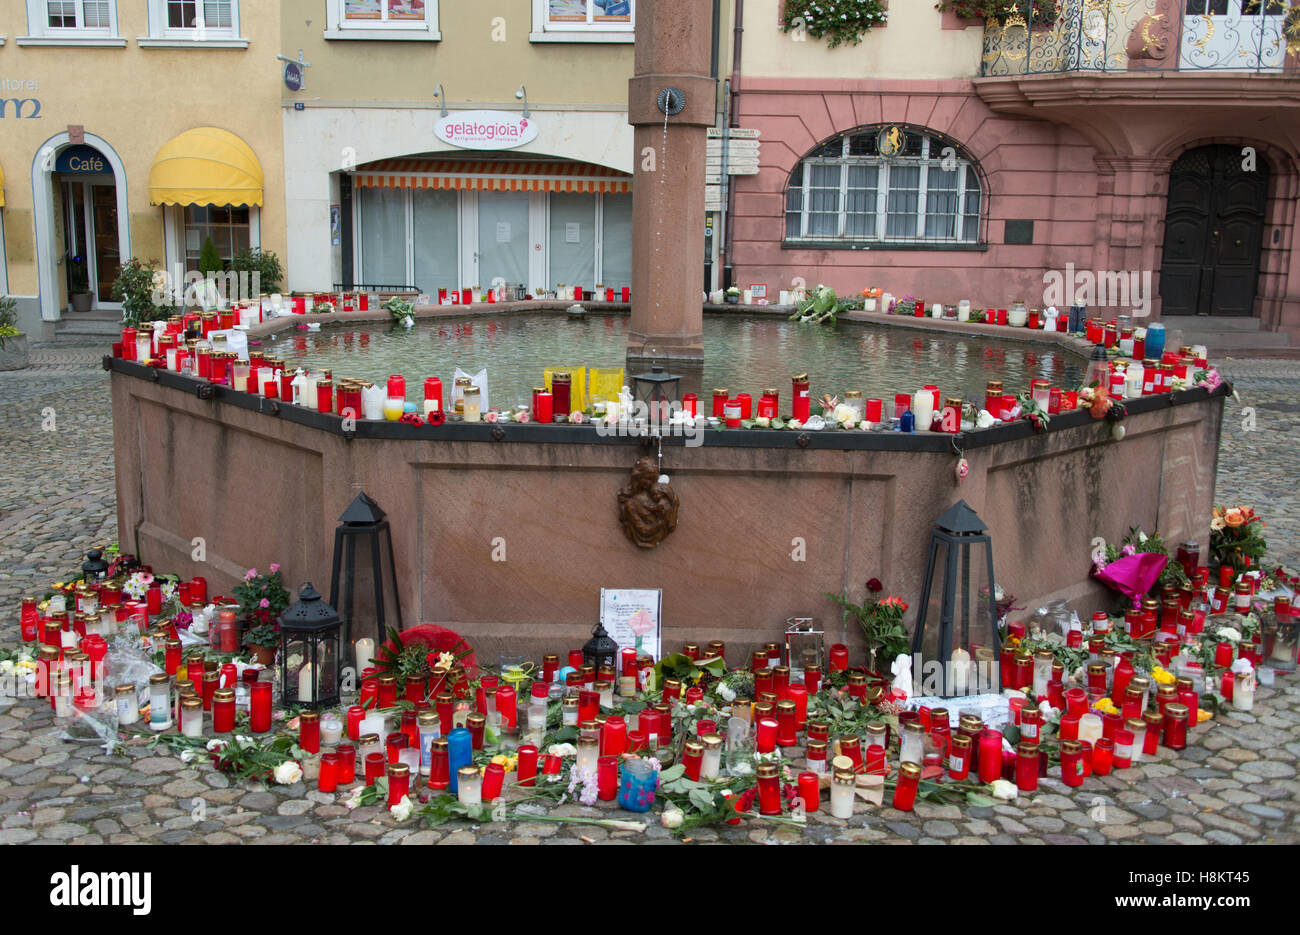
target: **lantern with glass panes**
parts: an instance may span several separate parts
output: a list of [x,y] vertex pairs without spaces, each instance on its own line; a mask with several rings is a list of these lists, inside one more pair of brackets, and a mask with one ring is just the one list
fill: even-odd
[[804,668],[810,665],[822,666],[823,660],[824,631],[816,627],[816,619],[807,617],[792,617],[787,619],[785,633],[786,664],[791,668],[791,679],[802,680]]
[[340,697],[340,656],[342,623],[338,614],[308,581],[300,590],[298,599],[280,615],[281,644],[279,653],[282,702],[283,706],[313,709],[336,706]]
[[681,377],[665,372],[662,365],[653,365],[650,372],[633,376],[635,401],[645,404],[649,426],[657,426],[666,424],[671,416],[671,405],[679,400],[679,389]]
[[598,623],[591,638],[583,646],[584,665],[593,666],[597,671],[603,666],[615,667],[615,661],[619,651],[619,644],[609,636],[602,623]]
[[948,509],[935,521],[931,534],[912,644],[913,655],[920,654],[920,669],[911,673],[918,694],[954,697],[998,690],[999,639],[991,540],[981,519],[963,499]]
[[330,593],[330,604],[337,609],[342,619],[344,645],[351,659],[355,660],[355,641],[363,636],[373,638],[375,648],[384,644],[390,628],[401,633],[402,625],[400,603],[396,580],[390,527],[384,511],[366,493],[360,492],[340,517],[340,524],[335,531]]

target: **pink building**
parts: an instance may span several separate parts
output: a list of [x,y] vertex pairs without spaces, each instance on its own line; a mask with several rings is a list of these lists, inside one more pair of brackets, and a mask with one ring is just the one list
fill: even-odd
[[1296,225],[1300,139],[1300,9],[1276,0],[1142,0],[1126,3],[1060,0],[1060,18],[1048,24],[963,20],[918,2],[892,4],[889,22],[846,51],[779,32],[776,45],[753,11],[777,5],[750,2],[732,90],[735,126],[759,130],[762,147],[758,174],[734,176],[729,259],[736,284],[764,283],[771,294],[802,279],[852,295],[869,285],[948,304],[967,297],[978,306],[1070,304],[1070,297],[1113,310],[1143,309],[1192,335],[1258,330],[1257,347],[1300,338],[1300,233]]

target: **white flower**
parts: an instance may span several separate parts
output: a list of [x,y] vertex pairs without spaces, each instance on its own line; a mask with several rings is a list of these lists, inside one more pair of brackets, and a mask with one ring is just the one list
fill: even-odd
[[856,412],[851,407],[842,403],[835,406],[833,410],[833,416],[835,420],[842,423],[847,421],[851,423]]
[[572,756],[576,756],[576,748],[573,744],[567,743],[561,743],[557,744],[552,744],[547,751],[550,755],[559,757]]
[[0,673],[7,674],[12,673],[16,667],[12,661],[8,660],[0,661]]
[[276,783],[283,785],[291,785],[296,783],[302,779],[303,773],[301,768],[298,763],[292,760],[287,760],[276,767],[274,771],[274,776]]
[[684,813],[679,809],[675,807],[669,807],[662,812],[660,816],[661,825],[668,829],[675,829],[681,826],[684,820]]
[[1242,639],[1242,634],[1236,629],[1229,627],[1225,627],[1218,630],[1218,639],[1234,643],[1239,643]]
[[769,428],[771,423],[770,417],[762,416],[758,416],[753,420],[757,426],[764,428]]
[[1250,659],[1243,658],[1239,658],[1232,663],[1231,670],[1234,674],[1250,674],[1254,668],[1253,664]]
[[787,422],[787,426],[792,429],[797,429],[801,428],[803,424],[798,419],[792,418]]
[[1018,790],[1016,784],[1007,780],[1001,779],[993,780],[991,792],[994,798],[1010,801],[1015,800],[1018,795]]
[[350,810],[354,809],[360,806],[362,793],[365,786],[359,786],[355,788],[344,802],[344,805]]
[[193,749],[184,749],[180,755],[180,760],[184,763],[188,763],[194,760],[197,754],[197,752]]
[[720,698],[725,702],[729,703],[734,701],[736,697],[736,692],[724,683],[720,683],[717,690]]
[[254,738],[244,735],[236,735],[234,739],[235,743],[242,749],[247,749],[258,746],[257,742]]
[[408,796],[404,795],[400,800],[389,808],[390,814],[398,821],[405,821],[410,817],[412,809],[412,804]]
[[209,752],[219,752],[224,749],[227,744],[226,740],[214,739],[207,742],[206,749]]
[[991,427],[997,420],[985,409],[981,409],[976,420],[976,427],[980,429],[985,429]]
[[442,652],[439,656],[439,665],[450,668],[454,665],[456,658],[454,654],[450,652]]

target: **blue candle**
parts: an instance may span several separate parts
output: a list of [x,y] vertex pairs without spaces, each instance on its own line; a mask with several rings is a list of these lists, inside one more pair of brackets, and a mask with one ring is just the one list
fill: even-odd
[[914,432],[915,417],[910,409],[902,414],[900,418],[899,431],[909,433]]
[[453,729],[448,736],[449,779],[450,783],[449,791],[453,794],[458,794],[458,770],[464,766],[472,765],[472,743],[470,731],[462,727]]

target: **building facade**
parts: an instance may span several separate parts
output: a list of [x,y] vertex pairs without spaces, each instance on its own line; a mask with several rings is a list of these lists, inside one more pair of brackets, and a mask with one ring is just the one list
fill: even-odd
[[759,174],[734,179],[728,262],[739,285],[766,284],[769,293],[798,281],[825,282],[845,295],[876,284],[897,295],[1002,306],[1018,298],[1037,306],[1081,296],[1092,306],[1170,317],[1257,318],[1263,328],[1300,337],[1300,233],[1295,224],[1300,136],[1300,8],[1282,0],[1059,0],[1058,15],[1046,22],[962,20],[927,3],[892,3],[887,25],[870,30],[860,45],[836,48],[780,30],[781,0],[743,0],[743,41],[733,82],[736,125],[759,131],[763,142]]
[[210,238],[223,260],[241,248],[261,246],[284,256],[285,240],[281,130],[277,120],[279,76],[275,60],[280,34],[278,5],[239,0],[12,0],[0,9],[0,293],[17,299],[21,328],[40,340],[52,337],[60,321],[75,320],[78,308],[113,312],[112,284],[121,262],[132,257],[157,263],[170,271],[195,269],[204,242]]

